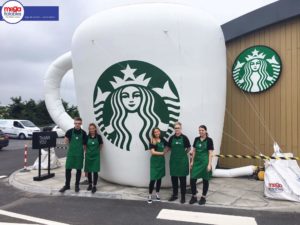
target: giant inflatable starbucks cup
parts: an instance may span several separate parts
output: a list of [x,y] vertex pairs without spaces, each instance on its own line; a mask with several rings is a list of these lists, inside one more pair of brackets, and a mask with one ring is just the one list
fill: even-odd
[[[56,123],[65,130],[73,127],[73,121],[63,108],[60,96],[60,83],[63,76],[68,70],[73,69],[77,99],[80,114],[83,119],[85,130],[91,122],[96,123],[104,141],[104,146],[101,155],[101,177],[109,181],[124,185],[141,186],[147,186],[150,178],[150,153],[147,151],[152,128],[159,127],[162,131],[165,139],[169,139],[173,132],[173,125],[175,121],[181,121],[183,125],[183,133],[187,135],[192,143],[198,132],[198,125],[203,124],[207,125],[209,133],[214,141],[216,152],[219,153],[223,127],[226,91],[226,66],[225,43],[221,28],[205,13],[190,7],[177,4],[157,3],[118,7],[98,13],[84,21],[77,29],[73,37],[71,51],[60,57],[52,63],[45,77],[45,98],[47,107],[51,116]],[[163,180],[163,186],[170,186],[169,167],[169,160],[167,155],[166,166],[166,176]]]

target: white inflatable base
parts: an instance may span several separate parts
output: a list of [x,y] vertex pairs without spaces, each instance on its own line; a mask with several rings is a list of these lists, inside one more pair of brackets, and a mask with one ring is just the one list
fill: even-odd
[[256,169],[256,167],[252,165],[248,166],[242,167],[239,168],[229,169],[217,169],[213,170],[213,177],[222,177],[226,178],[235,177],[248,176],[253,175],[253,174]]
[[[56,156],[54,148],[51,148],[50,151],[50,168],[53,169],[61,167],[61,163],[59,161],[58,157]],[[41,169],[48,169],[48,151],[47,151],[43,149],[41,151]],[[39,166],[39,159],[37,158],[32,166],[33,171],[34,170],[37,170]]]

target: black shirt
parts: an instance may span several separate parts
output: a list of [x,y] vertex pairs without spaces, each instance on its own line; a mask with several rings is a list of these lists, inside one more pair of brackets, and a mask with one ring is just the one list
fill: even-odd
[[102,137],[98,134],[95,135],[97,136],[93,137],[95,138],[91,137],[90,133],[88,136],[87,134],[85,141],[83,142],[87,144],[88,138],[93,139],[97,138],[100,145],[104,143],[103,142]]
[[[156,152],[157,150],[157,144],[153,144],[150,142],[149,146],[149,150],[154,149]],[[168,146],[168,144],[166,140],[162,139],[160,139],[160,143],[163,143],[164,147]]]
[[70,129],[66,132],[65,137],[68,138],[69,142],[71,141],[72,135],[72,133],[73,129],[75,134],[80,134],[80,132],[82,132],[83,144],[84,145],[86,145],[86,142],[87,138],[86,140],[87,135],[85,131],[81,129],[78,130],[74,128]]
[[183,137],[184,147],[186,148],[190,148],[191,146],[190,142],[186,135],[182,134],[178,136],[175,135],[171,136],[168,142],[168,147],[171,147],[172,141],[174,138],[177,139],[181,138],[182,137]]
[[[214,150],[213,140],[209,137],[205,137],[207,138],[202,141],[208,140],[207,141],[207,150]],[[196,145],[197,141],[201,141],[200,138],[201,137],[196,137],[193,144],[193,147],[196,148]]]

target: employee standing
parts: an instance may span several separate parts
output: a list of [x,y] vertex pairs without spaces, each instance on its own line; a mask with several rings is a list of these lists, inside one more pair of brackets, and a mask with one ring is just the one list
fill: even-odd
[[180,201],[182,204],[185,203],[186,186],[186,177],[189,173],[189,162],[188,157],[187,155],[190,150],[191,145],[187,137],[183,134],[182,133],[182,126],[180,122],[176,122],[174,125],[175,133],[169,140],[168,145],[171,151],[170,162],[170,171],[171,179],[172,183],[173,193],[169,200],[170,201],[174,201],[179,198],[178,197],[178,180],[180,181],[181,199]]
[[208,138],[207,128],[204,124],[199,127],[199,137],[195,138],[193,145],[192,157],[190,166],[191,170],[191,177],[190,182],[192,193],[192,197],[189,203],[193,204],[197,202],[197,198],[196,194],[197,190],[196,185],[197,179],[202,178],[203,180],[203,188],[202,195],[199,201],[200,206],[206,204],[206,196],[208,191],[209,185],[209,181],[212,175],[212,160],[214,147],[213,145],[213,141],[209,136]]
[[[97,129],[95,124],[91,123],[89,126],[89,133],[86,140],[86,146],[85,163],[84,172],[87,172],[88,180],[89,185],[88,186],[87,190],[93,192],[91,193],[95,193],[97,190],[96,185],[97,187],[98,176],[98,172],[100,172],[100,151],[102,147],[103,143],[101,136],[97,133]],[[93,179],[92,177],[93,174]]]
[[65,169],[66,167],[65,174],[65,186],[59,190],[61,193],[65,192],[65,191],[70,189],[71,173],[72,169],[76,169],[76,171],[75,192],[79,192],[80,191],[79,184],[81,176],[81,171],[83,167],[84,151],[84,147],[87,134],[86,133],[82,128],[81,130],[82,120],[80,117],[76,117],[75,119],[74,117],[74,128],[71,129],[66,132],[65,137],[65,143],[69,145],[66,162]]
[[155,182],[156,184],[156,201],[160,201],[159,190],[160,192],[161,183],[162,179],[165,175],[165,159],[164,155],[166,151],[164,150],[167,146],[167,142],[163,139],[161,137],[161,132],[159,128],[154,128],[152,131],[152,137],[150,141],[150,149],[151,153],[150,164],[150,175],[149,192],[149,196],[147,201],[148,203],[152,203],[152,195],[154,188]]

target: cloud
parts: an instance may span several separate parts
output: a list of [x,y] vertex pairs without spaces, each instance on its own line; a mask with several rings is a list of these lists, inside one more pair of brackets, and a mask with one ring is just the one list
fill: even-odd
[[38,99],[42,99],[35,96],[43,96],[43,88],[42,90],[43,83],[42,79],[43,75],[40,71],[45,71],[47,64],[43,64],[39,63],[37,64],[20,61],[15,61],[16,64],[3,62],[1,60],[0,64],[1,72],[1,93],[4,93],[1,98],[1,103],[8,103],[11,97],[20,96],[24,99],[30,99],[28,98]]

